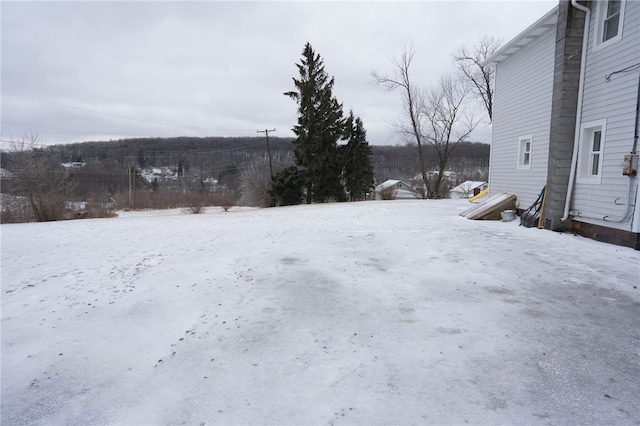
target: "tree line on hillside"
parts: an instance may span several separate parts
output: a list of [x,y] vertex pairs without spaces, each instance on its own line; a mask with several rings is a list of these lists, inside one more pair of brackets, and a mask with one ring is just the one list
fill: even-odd
[[[117,200],[118,207],[131,207],[129,198],[130,174],[133,165],[136,173],[136,191],[157,198],[174,192],[200,194],[204,191],[213,192],[220,188],[250,205],[257,205],[269,196],[265,183],[270,180],[265,140],[260,137],[234,138],[212,137],[204,138],[187,137],[183,138],[145,138],[48,146],[13,152],[3,152],[0,156],[0,165],[4,171],[0,178],[0,187],[4,195],[24,195],[35,189],[33,183],[42,182],[41,192],[56,192],[63,198],[101,203],[111,197]],[[419,166],[413,145],[372,145],[371,160],[375,183],[379,184],[388,179],[398,179],[419,184],[414,178],[419,175]],[[450,187],[466,180],[487,180],[490,145],[479,143],[464,142],[454,151],[447,169],[455,173]],[[269,138],[275,172],[295,165],[292,138]],[[159,176],[148,182],[140,173],[159,169],[173,171],[173,176]],[[426,156],[430,160],[436,154],[427,147]],[[436,170],[435,161],[427,161],[429,170]],[[58,201],[55,211],[63,211]],[[217,181],[215,186],[206,182]],[[8,204],[3,201],[3,209]]]
[[[47,158],[47,167],[67,163],[75,163],[83,166],[74,170],[73,174],[83,187],[82,194],[94,192],[110,194],[127,189],[129,168],[134,165],[137,169],[167,167],[178,171],[182,166],[182,174],[188,176],[200,171],[204,171],[203,177],[221,180],[232,191],[239,191],[237,179],[225,179],[233,174],[239,175],[244,171],[258,167],[264,167],[268,162],[265,140],[259,137],[234,138],[216,137],[199,138],[194,137],[183,138],[125,139],[116,141],[88,142],[43,147],[35,150],[40,158]],[[420,173],[414,145],[371,145],[371,157],[374,173],[374,180],[377,184],[389,179],[411,179]],[[466,180],[473,174],[482,174],[488,171],[490,145],[484,143],[464,142],[453,152],[448,169]],[[270,138],[275,171],[295,164],[292,138]],[[12,152],[3,152],[0,158],[0,166],[8,172],[16,167],[14,159],[19,154]],[[425,157],[431,159],[436,154],[427,147]],[[427,160],[427,168],[435,170],[436,162]]]

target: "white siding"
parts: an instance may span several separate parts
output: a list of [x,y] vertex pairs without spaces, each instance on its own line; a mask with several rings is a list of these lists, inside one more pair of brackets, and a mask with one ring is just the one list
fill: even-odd
[[607,83],[605,76],[640,62],[640,1],[626,1],[622,38],[617,42],[598,50],[593,51],[593,43],[596,15],[594,6],[591,20],[585,77],[582,123],[607,119],[601,184],[587,184],[576,181],[571,208],[582,215],[600,218],[608,216],[610,221],[580,217],[574,219],[629,231],[639,232],[631,228],[631,219],[621,223],[615,223],[611,221],[624,215],[627,209],[626,203],[636,204],[637,178],[633,178],[631,186],[631,197],[628,196],[628,177],[622,175],[621,163],[624,155],[630,153],[633,145],[638,85],[640,70],[616,74]]
[[[496,65],[495,87],[489,184],[490,195],[507,192],[516,194],[520,208],[525,209],[533,203],[546,183],[548,160],[555,45],[555,28],[550,28],[547,32],[513,55]],[[531,168],[527,170],[518,168],[519,136],[532,135]]]

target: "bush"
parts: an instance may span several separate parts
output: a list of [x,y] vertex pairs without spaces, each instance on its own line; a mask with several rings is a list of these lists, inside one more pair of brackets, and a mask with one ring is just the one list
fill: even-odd
[[241,197],[239,201],[242,205],[261,207],[269,207],[274,204],[270,192],[269,193],[271,180],[269,169],[265,167],[260,167],[255,164],[241,172],[240,179],[240,183]]
[[104,203],[98,202],[93,201],[86,204],[86,217],[91,218],[109,218],[117,216],[113,205],[108,203]]
[[220,204],[224,211],[226,212],[232,207],[236,205],[237,199],[233,196],[230,194],[223,194]]
[[391,185],[379,191],[379,195],[382,200],[394,200],[396,195],[396,190],[395,185]]

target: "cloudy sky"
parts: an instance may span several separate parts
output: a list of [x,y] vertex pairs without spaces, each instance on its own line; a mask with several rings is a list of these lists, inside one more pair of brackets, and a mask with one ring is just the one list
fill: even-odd
[[[557,1],[513,1],[317,2],[220,2],[216,1],[184,2],[145,1],[131,2],[25,2],[1,1],[1,49],[2,141],[36,131],[47,144],[148,136],[255,136],[258,129],[277,128],[273,136],[292,136],[291,128],[296,122],[296,103],[282,94],[292,89],[303,46],[308,41],[323,58],[327,72],[335,77],[334,96],[349,110],[362,118],[371,144],[396,144],[404,142],[392,126],[401,113],[401,93],[388,93],[372,83],[371,70],[386,73],[392,71],[391,59],[412,44],[417,53],[412,68],[414,82],[426,87],[435,83],[441,74],[452,71],[451,54],[460,44],[472,45],[483,35],[499,36],[507,42],[555,6]],[[488,143],[488,132],[481,129],[473,136]]]

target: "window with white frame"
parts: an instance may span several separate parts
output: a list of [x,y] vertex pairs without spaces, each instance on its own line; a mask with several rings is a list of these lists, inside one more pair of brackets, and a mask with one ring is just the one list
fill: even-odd
[[626,1],[620,0],[609,0],[607,1],[599,1],[596,5],[596,27],[594,47],[597,49],[613,43],[621,39],[625,6]]
[[581,131],[579,166],[579,183],[585,183],[597,184],[601,183],[605,136],[606,124],[606,120],[583,123]]
[[533,139],[532,135],[527,135],[525,136],[520,136],[518,140],[519,140],[518,168],[519,169],[527,170],[531,168],[532,141]]

